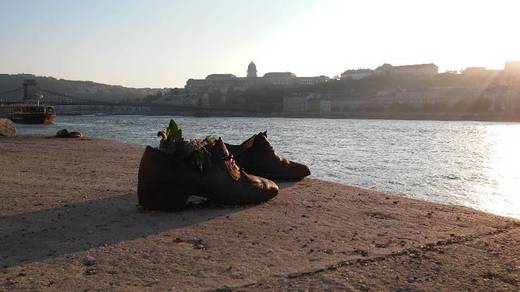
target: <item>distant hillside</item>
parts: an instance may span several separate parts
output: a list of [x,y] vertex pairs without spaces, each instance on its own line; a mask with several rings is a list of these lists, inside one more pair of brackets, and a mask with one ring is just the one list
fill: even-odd
[[[24,79],[35,79],[37,83],[37,87],[45,89],[50,91],[88,99],[112,102],[139,102],[147,96],[156,95],[164,89],[144,88],[130,88],[121,86],[104,84],[87,81],[77,81],[58,79],[51,77],[36,76],[31,74],[0,74],[0,93],[5,91],[21,87]],[[21,92],[15,92],[0,97],[1,98],[21,98]],[[48,98],[52,98],[48,93]]]

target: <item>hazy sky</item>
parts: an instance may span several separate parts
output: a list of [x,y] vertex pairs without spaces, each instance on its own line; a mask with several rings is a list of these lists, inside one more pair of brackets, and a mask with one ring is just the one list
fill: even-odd
[[67,79],[92,81],[136,87],[183,87],[187,78],[203,78],[210,73],[231,73],[244,77],[248,63],[254,59],[260,75],[270,71],[291,71],[300,76],[328,75],[333,76],[347,69],[363,67],[374,68],[385,62],[393,64],[436,63],[442,71],[475,66],[502,68],[505,60],[520,60],[520,0],[496,0],[490,1],[470,0],[432,1],[410,0],[357,0],[353,1],[329,0],[215,0],[211,1],[193,0],[179,1],[142,0],[138,1],[124,0],[0,0],[0,73],[31,73]]

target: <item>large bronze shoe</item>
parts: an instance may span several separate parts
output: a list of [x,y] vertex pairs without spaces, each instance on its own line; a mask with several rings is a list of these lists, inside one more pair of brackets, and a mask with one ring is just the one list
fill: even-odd
[[234,156],[230,153],[221,138],[213,145],[208,147],[208,150],[211,155],[211,164],[205,169],[200,186],[201,195],[217,203],[235,205],[260,203],[271,199],[277,195],[279,190],[277,184],[268,179],[248,174],[235,163]]
[[147,146],[141,160],[138,175],[138,202],[140,206],[150,210],[173,211],[181,210],[186,206],[186,202],[189,197],[195,193],[192,185],[197,183],[198,176],[196,172],[188,167],[183,161],[174,161],[163,151]]
[[240,145],[232,145],[226,144],[235,157],[239,166],[249,173],[270,179],[277,180],[298,180],[310,175],[310,170],[306,165],[296,162],[287,160],[276,153],[267,138],[267,132],[261,132],[253,136]]

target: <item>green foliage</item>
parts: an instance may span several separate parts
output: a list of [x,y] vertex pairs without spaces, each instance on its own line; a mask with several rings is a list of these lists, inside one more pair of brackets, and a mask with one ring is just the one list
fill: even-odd
[[173,119],[172,119],[169,124],[167,134],[170,138],[170,135],[173,142],[174,141],[180,143],[184,142],[184,140],[182,136],[182,131],[177,125]]
[[[159,133],[159,136],[161,136],[160,148],[169,148],[173,146],[175,145],[173,144],[181,145],[181,147],[184,143],[184,140],[182,136],[182,130],[177,126],[176,122],[172,119],[171,118],[168,128],[164,131]],[[177,148],[179,147],[174,147]]]
[[212,136],[207,136],[205,139],[206,142],[210,145],[214,145],[218,139],[216,138],[218,137]]
[[195,165],[199,170],[201,173],[203,172],[205,163],[207,159],[206,158],[210,156],[209,152],[203,147],[193,150],[192,154],[193,156],[193,160],[192,160]]
[[189,142],[184,140],[181,130],[173,119],[172,119],[166,129],[158,133],[158,135],[161,139],[159,148],[168,153],[170,158],[181,163],[181,161],[187,162],[193,165],[202,173],[207,166],[211,164],[211,160],[208,158],[211,156],[206,147],[214,145],[217,140],[217,138],[213,136],[208,136],[204,139],[191,139]]

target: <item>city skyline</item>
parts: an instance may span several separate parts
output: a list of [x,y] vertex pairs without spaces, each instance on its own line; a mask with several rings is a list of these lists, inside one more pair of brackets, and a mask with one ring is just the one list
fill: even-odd
[[0,5],[0,38],[4,40],[0,60],[0,72],[9,74],[26,73],[75,80],[90,80],[101,83],[137,87],[183,87],[189,78],[201,78],[214,73],[227,73],[244,76],[244,64],[254,61],[258,66],[258,76],[271,72],[290,71],[299,76],[339,75],[347,69],[375,68],[384,63],[399,65],[425,63],[437,63],[440,72],[478,66],[501,69],[506,61],[520,59],[520,41],[513,37],[515,28],[520,24],[514,14],[520,6],[513,1],[500,1],[494,5],[481,1],[437,2],[433,3],[410,1],[357,3],[349,1],[286,1],[279,3],[272,1],[221,1],[217,3],[206,1],[173,2],[167,1],[112,1],[108,3],[93,1],[86,3],[75,1],[65,3],[57,1],[3,1]]

